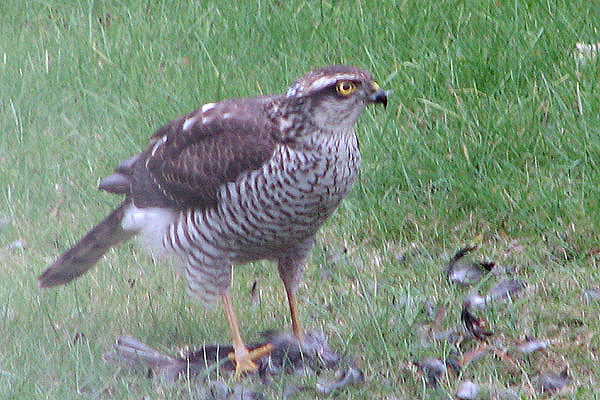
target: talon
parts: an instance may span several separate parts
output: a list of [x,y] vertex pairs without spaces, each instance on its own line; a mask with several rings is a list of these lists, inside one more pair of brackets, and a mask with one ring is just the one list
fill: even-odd
[[258,348],[249,351],[245,346],[237,349],[233,352],[229,353],[228,356],[231,360],[235,362],[236,366],[234,377],[235,380],[239,379],[242,375],[249,373],[254,373],[259,369],[255,362],[268,355],[272,352],[274,346],[270,344],[266,344]]
[[242,375],[255,373],[258,369],[257,365],[251,359],[247,358],[236,358],[234,353],[230,353],[229,356],[230,359],[235,362],[236,365],[234,377],[234,380],[238,380]]
[[268,343],[250,351],[245,344],[241,336],[239,328],[233,307],[230,291],[226,290],[221,296],[231,330],[234,352],[228,354],[229,358],[236,363],[236,368],[234,378],[236,380],[246,373],[253,373],[257,371],[259,367],[253,362],[271,353],[274,346]]

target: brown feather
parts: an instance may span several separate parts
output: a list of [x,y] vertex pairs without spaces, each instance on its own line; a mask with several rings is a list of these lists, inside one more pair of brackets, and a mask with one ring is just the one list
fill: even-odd
[[[199,110],[171,122],[160,129],[153,135],[150,146],[133,168],[133,183],[131,189],[131,194],[134,204],[139,207],[207,208],[216,205],[219,188],[225,183],[235,181],[241,173],[260,168],[272,155],[278,140],[273,133],[274,129],[264,111],[265,105],[275,99],[274,97],[257,97],[245,99],[229,100],[217,104],[206,113]],[[185,120],[195,117],[195,122],[184,129]]]
[[122,229],[121,223],[127,203],[123,203],[107,216],[103,221],[98,224],[71,248],[60,256],[38,279],[39,283],[42,288],[47,288],[67,283],[83,274],[93,267],[107,250],[136,233],[132,232],[127,232]]
[[119,173],[115,173],[104,178],[100,183],[98,188],[107,192],[115,194],[129,194],[130,190],[131,182],[131,177],[125,174]]

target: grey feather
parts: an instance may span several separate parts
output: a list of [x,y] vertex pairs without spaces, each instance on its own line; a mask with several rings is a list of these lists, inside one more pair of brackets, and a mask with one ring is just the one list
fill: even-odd
[[98,188],[107,192],[115,194],[129,194],[132,181],[130,176],[125,175],[120,173],[115,173],[104,178],[100,183]]
[[83,274],[93,267],[96,263],[108,249],[116,245],[122,241],[132,236],[135,232],[127,232],[122,229],[121,223],[127,203],[123,203],[106,217],[103,221],[98,224],[71,248],[60,256],[38,279],[40,286],[43,288],[51,287],[67,283]]

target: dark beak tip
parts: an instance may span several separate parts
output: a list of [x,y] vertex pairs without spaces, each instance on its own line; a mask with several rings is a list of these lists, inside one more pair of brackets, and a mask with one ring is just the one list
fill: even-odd
[[375,93],[373,94],[371,98],[373,102],[374,103],[379,104],[383,104],[384,108],[387,108],[387,100],[389,95],[391,95],[392,91],[384,91],[380,89]]

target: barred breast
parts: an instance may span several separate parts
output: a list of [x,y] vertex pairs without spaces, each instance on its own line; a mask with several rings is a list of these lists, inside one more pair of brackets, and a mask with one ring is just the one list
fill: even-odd
[[225,186],[221,193],[221,201],[218,211],[224,230],[234,239],[230,245],[234,261],[242,261],[279,255],[284,250],[313,235],[331,214],[350,189],[356,178],[360,161],[356,138],[353,134],[349,138],[340,135],[322,143],[311,151],[300,151],[284,145],[279,145],[276,149],[275,156],[261,170],[253,172],[241,181]]
[[[229,282],[216,282],[219,269],[228,269],[230,264],[246,262],[266,258],[277,258],[313,236],[347,194],[356,180],[360,163],[360,154],[356,135],[350,134],[323,136],[309,145],[296,148],[283,144],[277,145],[272,158],[260,169],[243,174],[234,182],[223,185],[220,189],[218,206],[208,209],[190,209],[179,212],[163,238],[163,244],[188,258],[187,273],[188,285],[192,292],[214,290],[214,285],[223,286]],[[208,279],[214,281],[209,285],[201,284]]]

